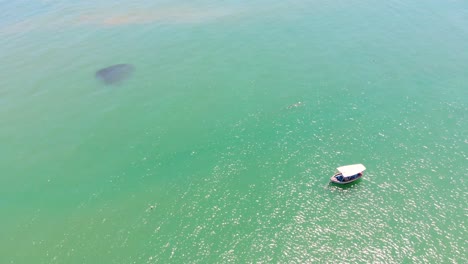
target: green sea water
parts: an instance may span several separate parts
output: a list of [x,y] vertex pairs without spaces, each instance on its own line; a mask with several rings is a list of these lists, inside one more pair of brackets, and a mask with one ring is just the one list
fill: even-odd
[[[0,263],[468,263],[467,201],[468,127],[468,2],[463,0],[391,1],[354,0],[222,1],[107,1],[0,1]],[[367,169],[362,180],[343,187],[328,184],[337,166],[363,162]],[[95,78],[96,70],[119,63],[132,64],[135,70],[130,77],[115,85],[106,85]]]

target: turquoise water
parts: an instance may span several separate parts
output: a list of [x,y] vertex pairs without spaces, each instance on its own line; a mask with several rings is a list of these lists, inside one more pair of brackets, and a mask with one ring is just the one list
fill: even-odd
[[[0,263],[467,263],[467,175],[468,127],[468,3],[464,1],[378,1],[362,0],[340,1],[196,1],[141,1],[132,4],[103,1],[0,1],[0,216]],[[98,69],[120,63],[130,63],[136,68],[131,77],[116,85],[104,85],[93,76]],[[336,166],[364,163],[368,169],[360,181],[343,187],[328,184]]]

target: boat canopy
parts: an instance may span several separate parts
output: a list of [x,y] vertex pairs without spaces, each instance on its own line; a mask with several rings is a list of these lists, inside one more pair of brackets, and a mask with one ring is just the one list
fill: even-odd
[[355,164],[351,165],[343,166],[337,168],[337,169],[344,177],[348,177],[357,174],[366,170],[365,166],[362,164]]

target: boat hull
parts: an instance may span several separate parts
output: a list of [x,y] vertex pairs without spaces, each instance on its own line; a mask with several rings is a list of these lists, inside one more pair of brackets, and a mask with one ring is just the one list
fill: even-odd
[[339,184],[348,184],[355,181],[359,180],[362,176],[363,174],[361,173],[357,174],[355,178],[344,181],[339,181],[336,177],[342,174],[340,173],[338,173],[336,174],[330,178],[330,180],[332,183]]

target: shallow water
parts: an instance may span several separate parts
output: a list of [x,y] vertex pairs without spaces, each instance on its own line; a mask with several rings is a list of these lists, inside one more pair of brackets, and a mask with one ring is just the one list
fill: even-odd
[[[275,3],[264,1],[143,1],[133,4],[87,1],[0,1],[0,161],[1,263],[406,263],[467,263],[466,196],[467,132],[468,4],[464,1],[314,1],[294,0]],[[337,166],[363,162],[368,167],[362,179],[343,188],[327,183]],[[125,62],[136,68],[130,77],[115,85],[105,85],[94,77],[97,70]]]

